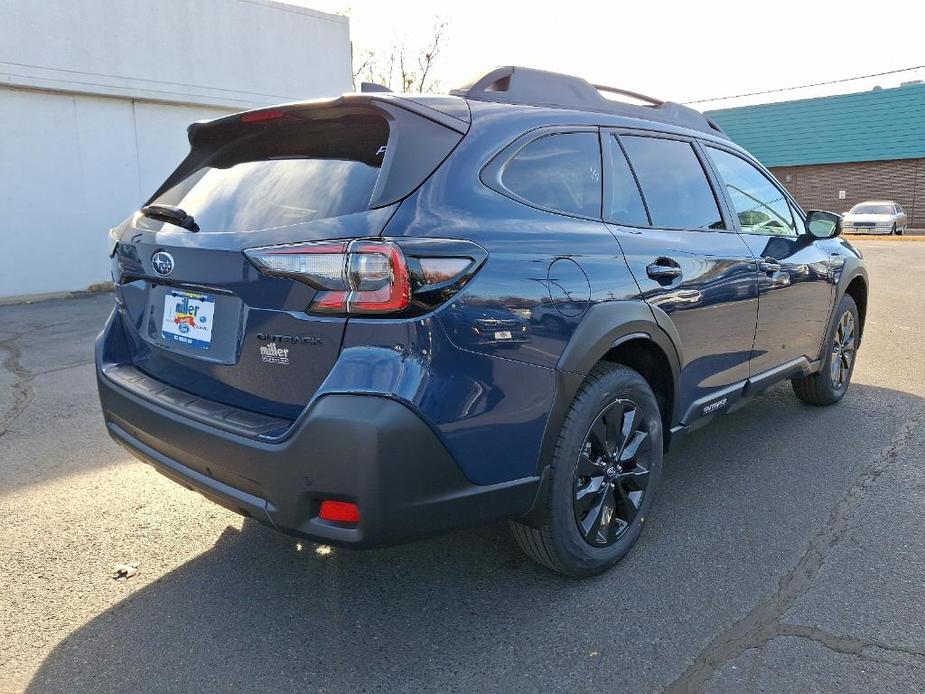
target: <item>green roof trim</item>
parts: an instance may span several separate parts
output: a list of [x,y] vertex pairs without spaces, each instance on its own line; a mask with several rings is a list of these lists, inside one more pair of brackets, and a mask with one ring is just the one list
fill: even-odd
[[704,114],[714,119],[733,141],[747,150],[767,167],[925,158],[925,83],[843,95],[708,111]]

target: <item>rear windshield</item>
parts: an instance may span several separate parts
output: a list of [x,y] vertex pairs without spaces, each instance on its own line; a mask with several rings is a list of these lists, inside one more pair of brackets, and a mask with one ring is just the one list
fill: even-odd
[[[378,177],[389,135],[388,123],[380,116],[353,115],[337,119],[273,123],[253,127],[253,133],[244,132],[208,160],[204,166],[154,199],[151,203],[177,206],[193,217],[203,232],[260,230],[285,226],[367,210]],[[161,225],[152,219],[144,224]]]
[[862,204],[855,205],[850,211],[851,214],[883,214],[885,215],[894,214],[894,209],[892,205],[886,204]]

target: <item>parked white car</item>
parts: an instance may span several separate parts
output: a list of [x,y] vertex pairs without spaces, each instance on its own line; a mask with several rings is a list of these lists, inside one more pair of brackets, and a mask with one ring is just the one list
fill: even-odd
[[908,219],[906,214],[898,203],[891,201],[867,201],[854,205],[843,217],[843,227],[845,231],[856,233],[889,234],[903,235]]

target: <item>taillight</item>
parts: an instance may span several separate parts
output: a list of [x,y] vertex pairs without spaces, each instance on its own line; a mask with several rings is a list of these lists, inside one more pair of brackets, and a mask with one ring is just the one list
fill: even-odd
[[315,314],[366,315],[387,314],[417,315],[433,309],[457,292],[479,267],[487,255],[482,248],[465,241],[412,240],[402,241],[405,251],[394,241],[375,239],[357,239],[350,241],[329,241],[259,248],[246,250],[245,255],[263,274],[286,277],[306,283],[319,291],[307,311]]
[[310,308],[312,313],[361,314],[394,313],[406,309],[410,304],[410,279],[404,257],[396,244],[378,241],[359,240],[348,242],[326,242],[254,249],[245,252],[250,261],[266,274],[284,276],[304,282],[319,290]]
[[437,285],[452,281],[460,277],[472,264],[472,259],[465,257],[458,257],[454,258],[420,258],[420,279],[424,285]]

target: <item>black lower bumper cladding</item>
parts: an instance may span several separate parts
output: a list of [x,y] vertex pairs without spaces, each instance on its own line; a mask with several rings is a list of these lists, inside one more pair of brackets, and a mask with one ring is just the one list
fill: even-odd
[[[434,432],[417,414],[400,402],[381,396],[338,394],[322,396],[277,441],[220,426],[161,403],[152,392],[150,378],[140,379],[141,391],[130,383],[106,374],[115,367],[98,363],[98,386],[109,435],[135,455],[175,481],[232,510],[288,533],[329,544],[360,547],[385,544],[491,520],[524,516],[531,510],[540,483],[537,477],[485,486],[474,485],[466,478]],[[321,501],[328,499],[355,502],[360,510],[360,523],[353,525],[322,520],[318,517]]]

